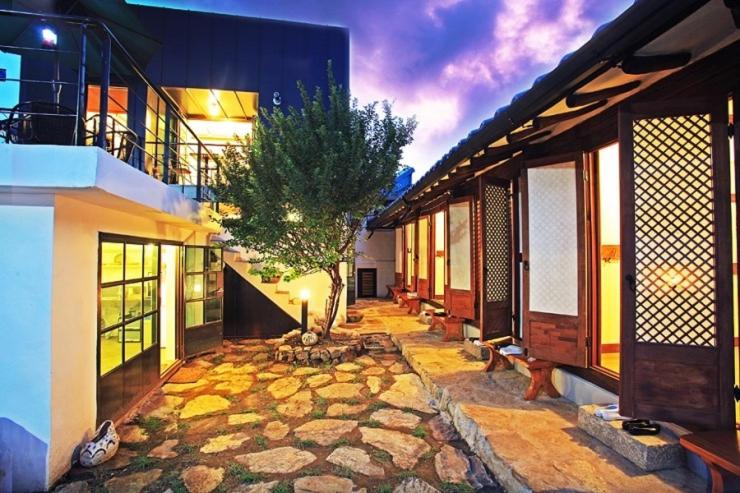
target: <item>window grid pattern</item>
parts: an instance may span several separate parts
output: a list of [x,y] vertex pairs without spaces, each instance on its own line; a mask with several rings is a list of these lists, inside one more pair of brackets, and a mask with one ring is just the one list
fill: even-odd
[[222,248],[216,247],[185,246],[185,264],[186,268],[185,281],[185,300],[186,304],[185,321],[185,329],[192,329],[209,323],[221,321],[222,317],[223,269]]
[[485,240],[484,250],[485,254],[484,291],[487,302],[500,302],[508,300],[510,291],[510,235],[509,231],[510,225],[510,204],[508,190],[503,187],[492,185],[484,185],[484,198],[485,202],[483,227],[485,231],[484,242]]
[[640,119],[633,122],[634,199],[635,203],[635,249],[636,341],[647,343],[712,347],[716,345],[715,249],[713,173],[710,115],[682,116]]

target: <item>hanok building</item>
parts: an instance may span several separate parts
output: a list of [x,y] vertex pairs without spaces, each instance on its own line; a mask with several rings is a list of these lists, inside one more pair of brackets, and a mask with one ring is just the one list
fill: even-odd
[[336,80],[348,88],[348,31],[341,28],[127,5],[124,1],[84,1],[30,2],[0,1],[0,229],[0,279],[0,345],[3,349],[0,368],[0,491],[39,491],[50,487],[70,466],[74,450],[102,420],[120,418],[145,395],[167,378],[186,357],[220,345],[223,337],[224,254],[214,241],[220,230],[212,186],[219,173],[218,155],[234,134],[248,135],[259,109],[301,104],[296,82],[301,79],[307,87],[326,86],[327,63],[331,60]]
[[372,221],[369,228],[395,230],[396,287],[418,294],[427,306],[444,310],[448,321],[463,321],[463,336],[486,341],[508,335],[523,346],[528,356],[557,363],[555,384],[567,398],[583,403],[618,400],[622,415],[671,421],[700,429],[734,429],[736,421],[732,387],[737,380],[737,229],[736,208],[738,130],[733,121],[740,95],[740,8],[722,0],[634,2],[620,17],[598,29],[592,38],[458,143],[405,193]]

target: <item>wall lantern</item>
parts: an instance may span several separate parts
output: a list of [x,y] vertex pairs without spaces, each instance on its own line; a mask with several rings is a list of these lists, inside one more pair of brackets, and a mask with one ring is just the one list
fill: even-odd
[[56,32],[51,28],[47,26],[42,28],[40,33],[41,35],[41,43],[42,47],[50,49],[56,49],[58,41],[58,36]]
[[299,294],[301,301],[301,333],[304,334],[308,331],[308,300],[310,296],[310,293],[308,289],[302,289]]

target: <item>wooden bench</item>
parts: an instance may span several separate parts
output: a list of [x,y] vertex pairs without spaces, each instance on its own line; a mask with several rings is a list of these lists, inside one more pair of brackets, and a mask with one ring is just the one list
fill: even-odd
[[431,323],[428,330],[432,331],[437,328],[442,329],[444,333],[443,342],[464,340],[463,326],[465,319],[448,315],[443,312],[441,313],[435,310],[432,310],[431,317]]
[[740,431],[734,430],[722,430],[692,433],[680,437],[680,444],[687,450],[699,456],[706,464],[710,472],[712,493],[733,492],[740,492],[740,455]]
[[519,363],[530,371],[530,383],[524,395],[524,400],[535,400],[538,396],[540,392],[544,390],[547,395],[554,398],[562,397],[552,383],[552,370],[557,367],[557,364],[549,361],[529,358],[523,355],[503,355],[497,350],[493,344],[485,342],[484,346],[489,349],[489,360],[483,371],[486,372],[492,371],[498,367],[504,369],[513,369],[516,362]]

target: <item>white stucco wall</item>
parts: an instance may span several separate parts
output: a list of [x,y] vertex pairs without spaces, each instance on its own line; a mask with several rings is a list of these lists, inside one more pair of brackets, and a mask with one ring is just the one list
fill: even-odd
[[363,230],[356,245],[356,260],[355,265],[356,269],[365,268],[373,268],[377,269],[377,289],[376,296],[380,297],[384,297],[387,292],[386,285],[391,285],[395,284],[395,252],[396,236],[394,230],[376,230],[370,237],[370,232]]

